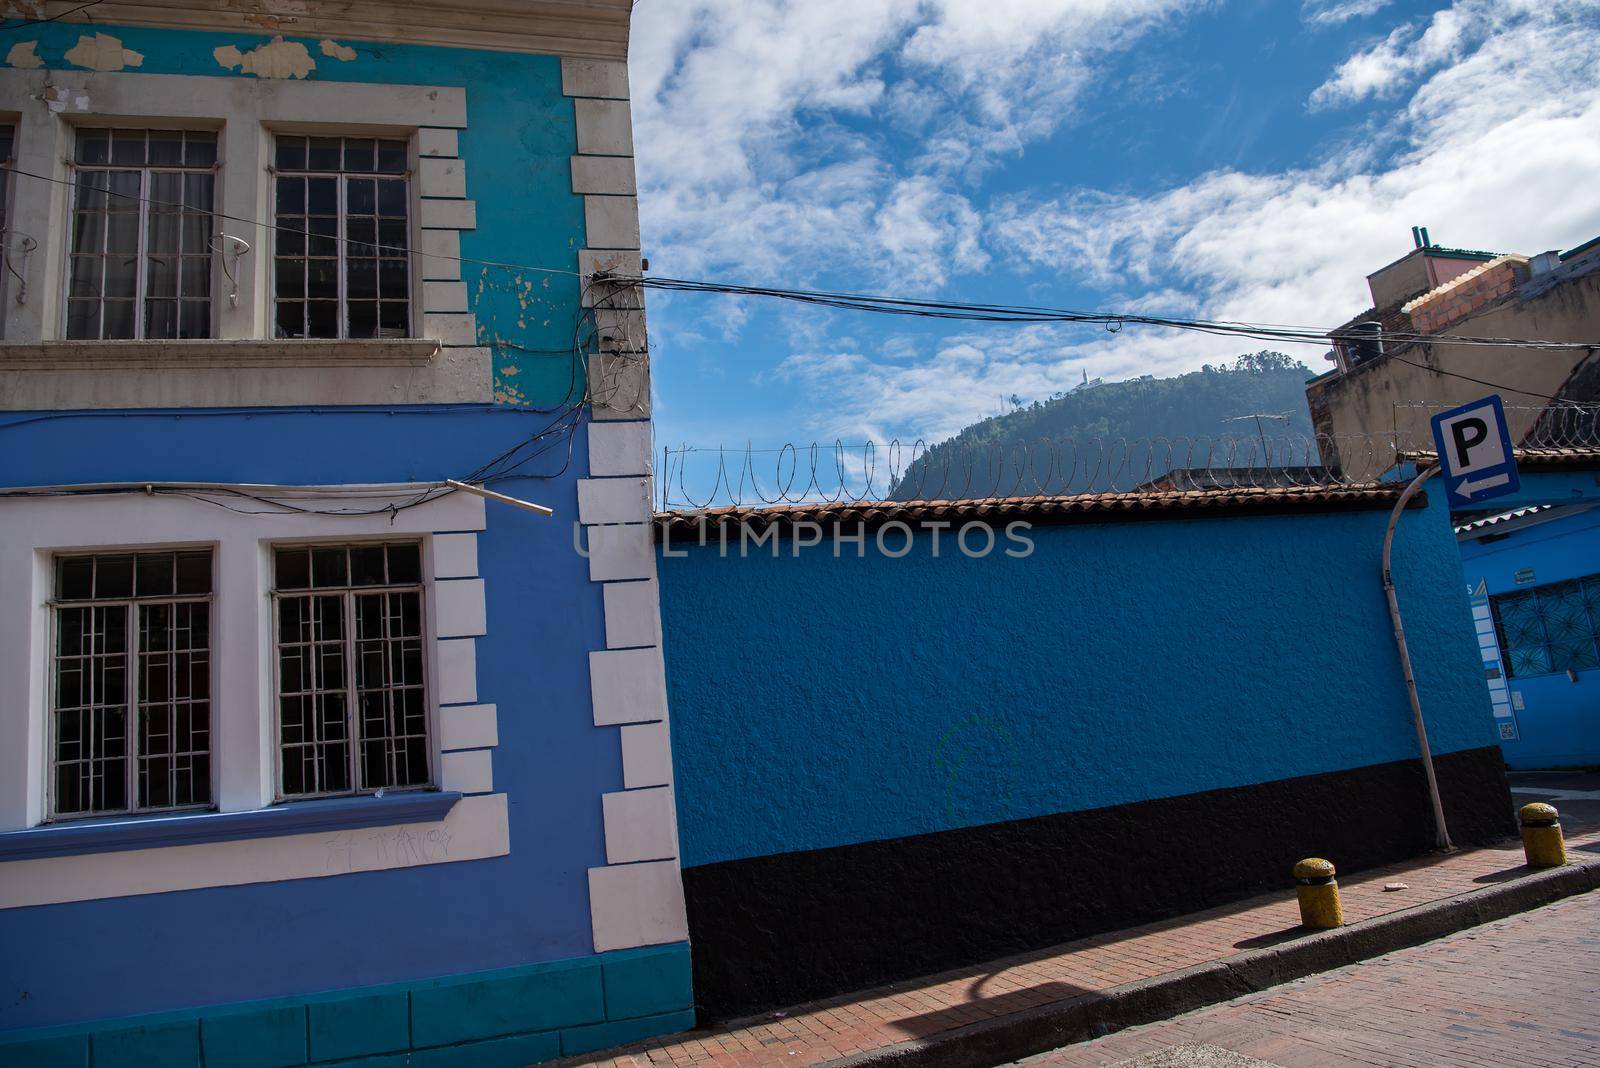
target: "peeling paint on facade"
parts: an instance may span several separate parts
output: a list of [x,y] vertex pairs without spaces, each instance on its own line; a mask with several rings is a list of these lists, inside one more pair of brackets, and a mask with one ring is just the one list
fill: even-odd
[[104,34],[97,33],[92,36],[80,36],[76,45],[65,53],[65,59],[76,66],[103,72],[119,71],[129,67],[141,67],[144,62],[144,54],[123,47],[121,39]]
[[43,65],[43,60],[36,52],[37,41],[24,41],[13,44],[7,54],[6,61],[9,66],[20,69],[40,69]]
[[268,79],[306,78],[317,66],[305,45],[295,41],[287,41],[280,36],[251,50],[242,52],[234,45],[222,46],[214,49],[213,54],[219,65],[229,70],[238,69],[241,73]]
[[354,61],[357,56],[356,49],[329,39],[325,39],[320,42],[320,50],[322,55],[345,62]]

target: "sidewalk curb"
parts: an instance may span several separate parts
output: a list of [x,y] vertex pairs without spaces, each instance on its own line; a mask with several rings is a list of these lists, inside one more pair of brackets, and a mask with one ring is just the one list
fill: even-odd
[[1170,1017],[1422,943],[1600,888],[1600,860],[1580,859],[1562,868],[1534,871],[1508,881],[1262,949],[1245,951],[1230,957],[970,1025],[935,1035],[827,1062],[828,1068],[985,1068]]

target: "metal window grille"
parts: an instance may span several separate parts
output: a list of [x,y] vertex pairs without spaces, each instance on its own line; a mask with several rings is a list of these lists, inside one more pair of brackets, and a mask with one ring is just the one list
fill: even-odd
[[212,592],[211,550],[174,551],[58,556],[55,562],[55,586],[51,605],[53,626],[51,815],[59,818],[209,805],[211,801],[210,709],[211,697],[209,634]]
[[1508,677],[1523,677],[1600,668],[1600,574],[1491,597],[1500,642],[1505,654]]
[[217,163],[217,134],[206,131],[83,129],[77,133],[66,331],[68,339],[203,338],[211,336],[212,215]]
[[280,797],[326,796],[431,785],[431,751],[424,660],[423,594],[419,543],[284,546],[275,550],[273,595],[276,611]]
[[287,338],[352,338],[407,337],[411,335],[410,200],[407,141],[391,139],[278,135],[275,144],[275,232],[274,283],[276,336]]

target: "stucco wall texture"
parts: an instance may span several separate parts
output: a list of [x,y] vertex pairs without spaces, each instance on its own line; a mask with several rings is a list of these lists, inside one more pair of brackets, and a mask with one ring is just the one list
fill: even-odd
[[[828,543],[774,559],[764,547],[744,559],[676,542],[661,566],[662,611],[684,866],[886,839],[1362,767],[1416,756],[1417,744],[1379,579],[1386,510],[1034,527],[1032,556],[966,558],[946,534],[937,559],[925,533],[902,560],[846,545],[836,560]],[[1438,495],[1402,518],[1393,565],[1432,745],[1443,754],[1494,744],[1491,715],[1448,516]]]

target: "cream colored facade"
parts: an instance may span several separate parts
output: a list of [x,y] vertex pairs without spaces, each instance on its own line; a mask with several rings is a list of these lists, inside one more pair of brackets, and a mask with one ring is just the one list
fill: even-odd
[[1356,363],[1349,344],[1336,340],[1336,369],[1308,383],[1307,397],[1316,431],[1323,439],[1324,459],[1356,477],[1373,477],[1392,465],[1396,450],[1431,449],[1430,418],[1439,412],[1497,392],[1503,400],[1514,441],[1523,442],[1554,400],[1600,401],[1600,252],[1599,248],[1567,257],[1480,257],[1469,271],[1453,270],[1443,283],[1424,289],[1431,277],[1420,270],[1427,250],[1419,250],[1369,279],[1377,307],[1348,323],[1383,322],[1383,334],[1422,333],[1586,344],[1587,348],[1536,349],[1510,345],[1465,345],[1424,341],[1384,340],[1382,354]]

